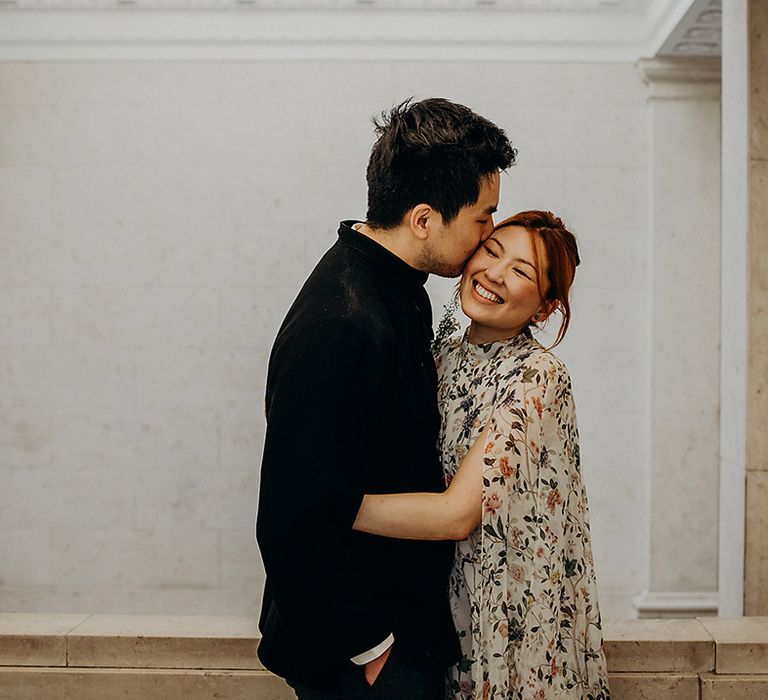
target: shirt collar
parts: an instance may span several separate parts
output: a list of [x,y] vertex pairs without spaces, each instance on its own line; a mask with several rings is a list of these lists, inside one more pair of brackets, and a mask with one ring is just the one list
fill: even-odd
[[356,220],[346,220],[341,222],[338,231],[339,240],[341,244],[359,251],[371,261],[378,269],[404,286],[411,287],[423,287],[428,278],[428,273],[413,268],[396,255],[388,250],[371,238],[354,229],[353,225],[360,222]]

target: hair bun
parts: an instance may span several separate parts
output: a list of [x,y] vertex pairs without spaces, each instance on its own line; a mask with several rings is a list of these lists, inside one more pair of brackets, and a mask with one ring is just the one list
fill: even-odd
[[546,214],[550,224],[551,228],[565,229],[566,227],[564,223],[560,217],[555,215],[552,211],[547,211]]

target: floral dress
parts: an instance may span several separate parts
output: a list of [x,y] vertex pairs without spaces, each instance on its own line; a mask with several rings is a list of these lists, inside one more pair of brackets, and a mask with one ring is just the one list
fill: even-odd
[[483,512],[481,526],[466,540],[458,543],[450,584],[451,605],[462,648],[462,659],[449,674],[447,697],[465,699],[528,699],[609,700],[609,693],[588,521],[587,498],[580,471],[578,437],[570,379],[564,364],[525,331],[512,339],[474,346],[465,337],[450,339],[437,355],[442,422],[440,444],[447,484],[452,479],[460,462],[489,422],[491,427],[485,444],[483,483]]

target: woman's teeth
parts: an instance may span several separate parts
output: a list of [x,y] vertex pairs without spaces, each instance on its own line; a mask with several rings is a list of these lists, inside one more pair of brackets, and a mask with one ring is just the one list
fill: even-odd
[[486,299],[495,303],[503,303],[503,299],[489,290],[485,288],[479,283],[475,281],[475,288],[479,295]]

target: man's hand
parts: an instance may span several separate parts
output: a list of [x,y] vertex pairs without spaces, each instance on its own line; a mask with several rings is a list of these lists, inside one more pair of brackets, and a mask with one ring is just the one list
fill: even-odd
[[375,659],[364,665],[364,672],[365,678],[369,685],[372,686],[378,677],[386,662],[390,654],[392,648],[391,646],[386,649],[387,650]]

